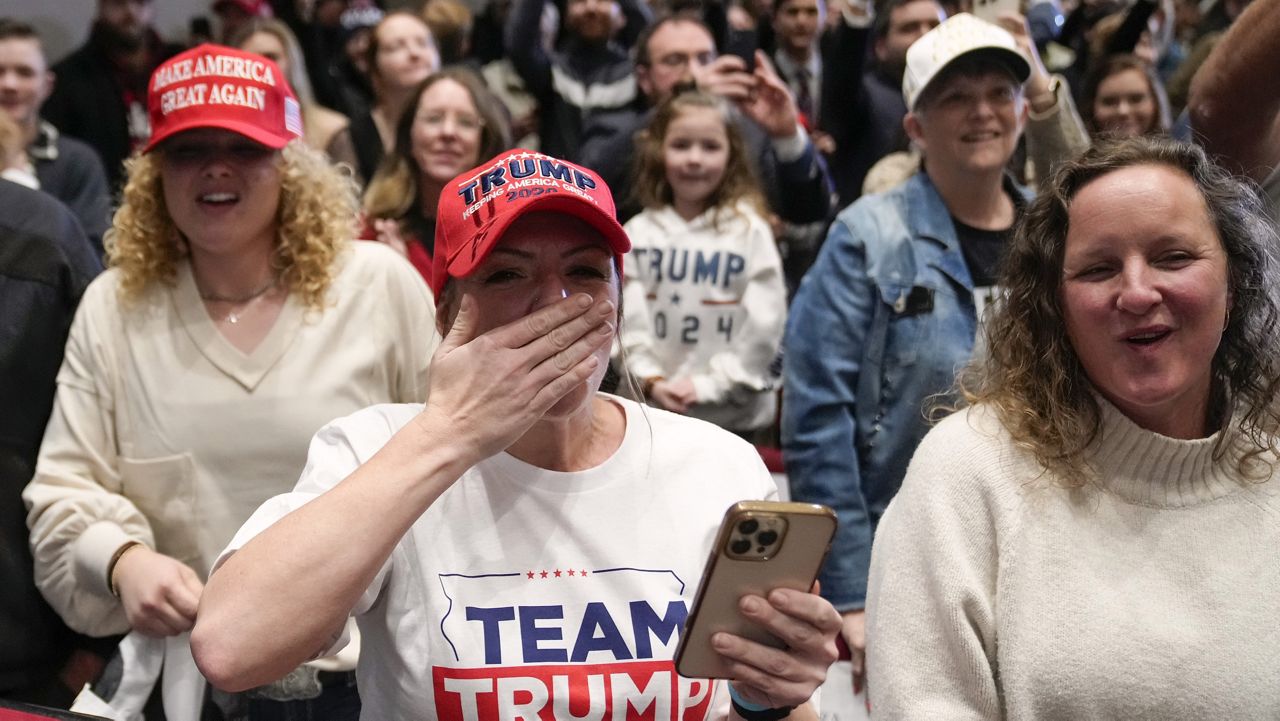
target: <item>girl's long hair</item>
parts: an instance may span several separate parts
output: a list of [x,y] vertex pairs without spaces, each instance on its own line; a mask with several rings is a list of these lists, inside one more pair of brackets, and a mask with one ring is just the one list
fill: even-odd
[[667,178],[663,149],[670,126],[681,113],[691,109],[709,109],[715,111],[724,125],[729,146],[728,158],[721,182],[707,200],[708,208],[718,210],[714,221],[718,221],[721,210],[732,212],[739,204],[745,202],[762,216],[767,216],[768,209],[758,180],[747,157],[745,142],[731,114],[730,106],[721,98],[701,91],[678,92],[659,106],[647,128],[641,131],[637,140],[638,151],[634,165],[633,195],[641,206],[650,210],[670,206],[674,201],[672,190]]

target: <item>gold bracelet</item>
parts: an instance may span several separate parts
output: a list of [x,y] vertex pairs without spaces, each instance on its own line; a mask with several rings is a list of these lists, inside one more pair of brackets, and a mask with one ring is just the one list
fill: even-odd
[[107,573],[108,586],[111,593],[114,597],[119,598],[119,591],[116,585],[114,577],[114,572],[118,563],[125,554],[134,549],[145,545],[138,541],[129,541],[118,548],[114,553],[108,564]]
[[657,383],[665,380],[665,377],[658,375],[660,376],[652,376],[644,380],[642,386],[642,392],[645,397],[651,397],[653,388]]

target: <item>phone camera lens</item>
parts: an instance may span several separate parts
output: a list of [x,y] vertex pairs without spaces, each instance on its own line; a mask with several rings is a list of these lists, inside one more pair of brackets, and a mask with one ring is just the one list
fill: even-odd
[[758,521],[754,519],[748,519],[741,522],[738,527],[739,532],[745,535],[750,535],[755,533],[759,527]]
[[747,553],[751,550],[752,545],[750,541],[746,539],[736,539],[730,545],[730,549],[732,553],[739,555],[743,555]]
[[759,534],[757,540],[761,545],[766,546],[774,544],[778,539],[778,535],[775,531],[767,530]]

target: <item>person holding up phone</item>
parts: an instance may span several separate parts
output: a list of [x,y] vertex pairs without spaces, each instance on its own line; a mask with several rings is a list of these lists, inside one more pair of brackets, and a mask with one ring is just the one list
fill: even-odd
[[773,498],[777,489],[748,444],[708,424],[597,392],[617,328],[622,256],[630,248],[604,181],[585,167],[518,149],[461,174],[440,195],[433,281],[444,342],[433,360],[427,404],[376,406],[331,423],[316,435],[299,486],[263,505],[234,538],[206,589],[192,641],[197,663],[215,685],[228,689],[251,687],[337,645],[347,615],[356,615],[363,639],[358,675],[366,718],[480,718],[620,714],[705,719],[817,718],[805,704],[835,658],[839,616],[819,595],[781,588],[739,599],[740,613],[786,643],[785,651],[722,633],[711,641],[734,675],[729,684],[678,677],[671,660],[722,513],[740,498]]
[[[794,97],[762,53],[749,43],[735,43],[719,55],[710,29],[693,15],[672,14],[647,27],[636,43],[636,80],[649,108],[641,111],[631,108],[593,116],[585,131],[580,162],[600,173],[624,204],[619,213],[624,221],[641,211],[638,203],[626,203],[631,197],[631,177],[636,151],[635,135],[649,126],[658,106],[684,88],[693,87],[726,100],[735,108],[734,119],[743,135],[770,208],[783,221],[801,224],[827,220],[831,207],[831,183],[827,167],[799,121]],[[752,57],[750,66],[743,56]]]

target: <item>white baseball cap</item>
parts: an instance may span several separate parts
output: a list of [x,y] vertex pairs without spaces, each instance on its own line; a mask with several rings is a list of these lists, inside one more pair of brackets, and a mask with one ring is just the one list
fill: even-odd
[[906,69],[903,79],[903,93],[908,109],[912,110],[927,87],[947,67],[955,61],[970,54],[980,53],[1009,69],[1020,83],[1025,82],[1031,73],[1030,64],[1019,50],[1013,36],[1002,28],[967,13],[958,13],[925,34],[909,47],[906,57]]

